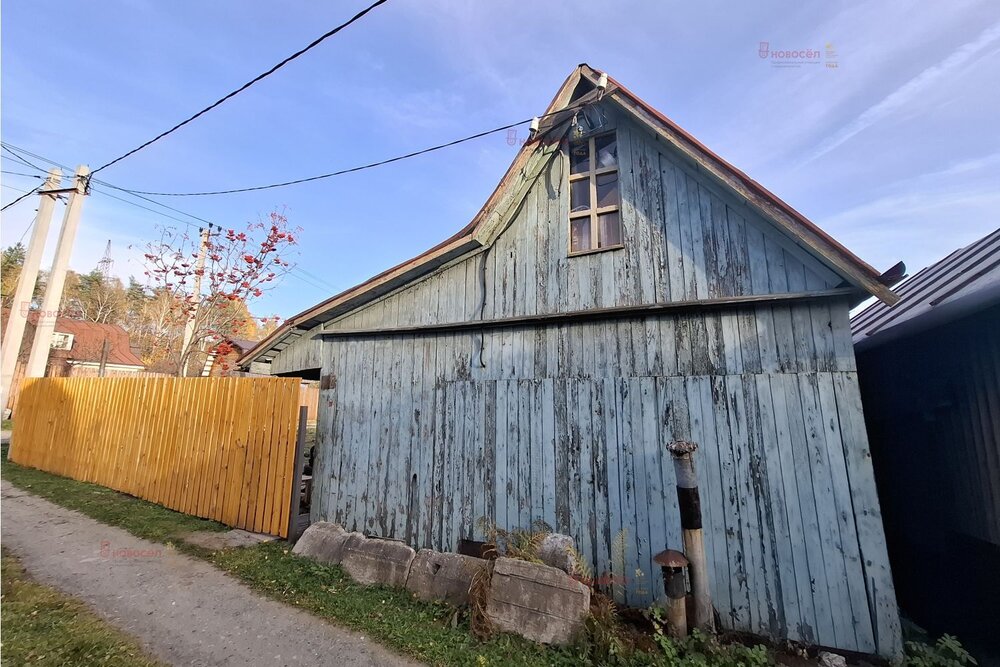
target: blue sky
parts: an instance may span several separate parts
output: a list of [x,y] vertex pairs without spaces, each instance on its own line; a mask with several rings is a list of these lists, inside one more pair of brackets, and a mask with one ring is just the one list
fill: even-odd
[[[201,119],[100,174],[113,184],[141,190],[184,191],[239,187],[313,175],[408,152],[540,113],[576,63],[585,62],[609,73],[881,270],[901,259],[914,271],[996,228],[1000,197],[1000,4],[993,0],[929,3],[887,1],[855,3],[497,2],[392,0],[364,19]],[[97,166],[141,143],[267,68],[365,6],[367,2],[267,2],[114,0],[48,3],[42,21],[33,2],[10,0],[2,9],[2,140],[65,164]],[[516,152],[503,133],[374,170],[284,189],[220,197],[164,199],[167,204],[223,225],[238,226],[278,208],[303,230],[297,264],[311,276],[290,277],[252,307],[255,313],[289,316],[439,242],[469,222],[491,192]],[[117,274],[142,276],[135,248],[156,234],[156,225],[178,223],[96,193],[87,200],[71,265],[79,271],[94,268],[110,238]],[[821,49],[823,62],[784,69],[757,55],[762,40],[773,50]],[[16,242],[32,219],[35,201],[20,203],[3,214],[2,245]],[[33,179],[3,174],[3,204],[38,183]],[[5,158],[3,170],[30,171]],[[53,228],[46,264],[56,244]]]

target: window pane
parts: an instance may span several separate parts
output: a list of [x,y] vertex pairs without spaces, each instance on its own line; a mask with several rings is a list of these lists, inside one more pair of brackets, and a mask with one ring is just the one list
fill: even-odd
[[590,216],[570,220],[571,244],[571,252],[576,252],[590,249]]
[[617,165],[617,143],[615,134],[609,134],[595,139],[597,154],[597,168],[611,167]]
[[571,166],[570,173],[573,174],[586,172],[590,170],[589,142],[585,141],[570,144],[570,160]]
[[585,178],[570,183],[571,212],[576,212],[590,209],[590,194],[589,179]]
[[596,175],[597,207],[614,206],[619,204],[618,177],[618,171],[610,173]]
[[598,247],[606,247],[620,245],[622,244],[622,233],[619,212],[617,211],[606,213],[598,216],[599,238],[599,242]]

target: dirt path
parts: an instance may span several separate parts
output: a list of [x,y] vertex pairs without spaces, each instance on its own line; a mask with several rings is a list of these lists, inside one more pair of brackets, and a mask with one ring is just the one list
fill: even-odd
[[370,665],[415,665],[353,632],[334,627],[306,613],[259,595],[205,562],[168,550],[164,545],[142,540],[120,529],[103,524],[25,492],[2,481],[2,543],[21,560],[25,570],[37,580],[84,601],[102,617],[139,640],[150,654],[172,665],[336,665],[340,667]]

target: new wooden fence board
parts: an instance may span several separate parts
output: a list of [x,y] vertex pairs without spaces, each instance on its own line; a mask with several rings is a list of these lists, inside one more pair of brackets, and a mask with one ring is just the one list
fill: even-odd
[[208,378],[114,377],[110,378],[25,378],[18,399],[18,414],[10,456],[14,462],[72,478],[99,484],[184,512],[237,527],[286,537],[299,404],[299,380],[279,378]]

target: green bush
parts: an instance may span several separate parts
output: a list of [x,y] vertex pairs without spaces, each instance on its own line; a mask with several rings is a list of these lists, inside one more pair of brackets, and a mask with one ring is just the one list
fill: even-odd
[[906,655],[903,663],[904,667],[964,667],[970,665],[978,665],[977,661],[966,651],[957,638],[951,635],[945,634],[933,644],[912,641],[906,643]]

